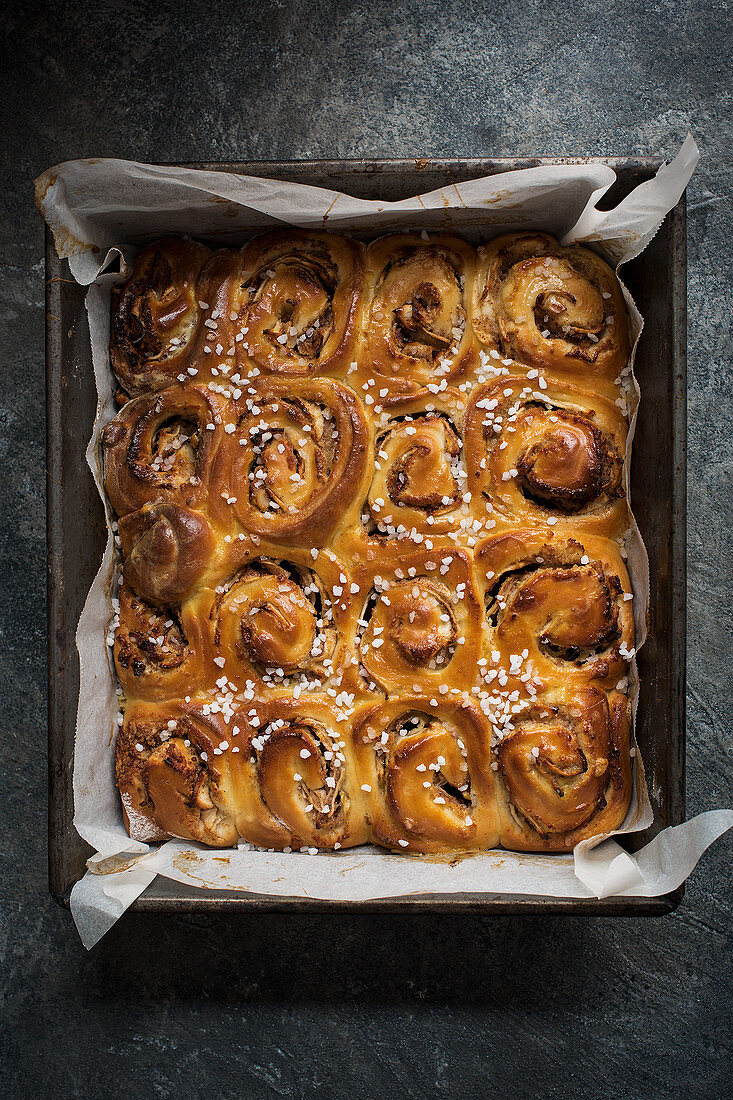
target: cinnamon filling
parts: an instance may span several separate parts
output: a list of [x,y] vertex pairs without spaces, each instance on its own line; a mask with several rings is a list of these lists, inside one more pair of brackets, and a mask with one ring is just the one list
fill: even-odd
[[378,322],[385,316],[392,318],[387,339],[394,354],[433,364],[459,343],[466,324],[466,314],[460,276],[450,259],[438,249],[425,248],[407,248],[403,255],[388,264],[382,273],[372,306],[372,318]]
[[201,437],[198,423],[185,417],[171,416],[163,421],[154,432],[151,442],[152,457],[149,464],[151,469],[166,476],[168,483],[174,485],[181,485],[189,481],[196,473]]
[[118,643],[116,658],[120,666],[131,671],[136,678],[155,670],[164,672],[180,667],[188,655],[188,642],[177,612],[169,607],[161,611],[127,590],[120,589],[121,621],[116,635]]
[[267,267],[259,271],[245,288],[248,295],[248,322],[250,326],[262,325],[262,333],[274,351],[281,356],[313,360],[318,358],[335,329],[333,299],[338,282],[337,272],[330,266],[312,257],[297,255],[275,260]]

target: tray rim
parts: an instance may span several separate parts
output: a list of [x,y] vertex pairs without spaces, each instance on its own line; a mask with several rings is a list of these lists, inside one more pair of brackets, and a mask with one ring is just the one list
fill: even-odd
[[[56,254],[51,231],[45,226],[46,306],[46,413],[47,561],[49,816],[49,889],[56,903],[68,909],[71,888],[66,885],[58,858],[59,846],[73,819],[73,796],[70,760],[65,770],[59,766],[64,744],[62,686],[54,676],[64,645],[62,619],[64,584],[60,513],[64,486],[54,475],[60,469],[61,414],[56,398],[63,383],[63,352],[58,309],[64,264]],[[675,910],[684,896],[684,884],[668,894],[651,898],[562,899],[542,896],[494,894],[424,895],[356,901],[339,901],[198,890],[158,877],[132,905],[129,911],[170,913],[297,912],[314,913],[453,913],[495,915],[561,914],[595,916],[662,915]],[[670,791],[673,819],[684,820],[686,632],[686,273],[686,208],[684,195],[668,216],[674,256],[670,272],[672,287],[671,382],[675,412],[670,446],[674,508],[683,520],[672,528],[670,593],[684,628],[672,634],[670,660],[674,680],[677,788]],[[463,158],[459,157],[355,158],[275,161],[157,162],[163,165],[281,178],[298,175],[351,172],[352,177],[399,171],[419,182],[423,171],[493,174],[552,164],[605,164],[617,171],[643,171],[652,175],[664,162],[662,158],[646,156],[628,157],[579,156],[573,157]]]

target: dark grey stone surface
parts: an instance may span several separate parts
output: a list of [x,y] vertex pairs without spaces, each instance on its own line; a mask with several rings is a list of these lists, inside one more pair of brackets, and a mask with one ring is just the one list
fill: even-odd
[[2,27],[3,141],[1,326],[2,394],[1,568],[2,933],[4,1022],[0,1031],[0,1092],[7,1096],[443,1096],[721,1097],[730,1074],[730,838],[719,843],[693,875],[679,911],[657,920],[285,917],[163,919],[128,915],[90,955],[80,947],[69,918],[47,895],[45,854],[44,463],[42,226],[32,207],[31,179],[44,168],[75,156],[119,156],[145,160],[262,159],[384,155],[673,154],[689,128],[700,143],[703,158],[689,191],[689,812],[731,804],[731,440],[733,432],[731,357],[731,7],[725,0],[597,0],[591,3],[462,1],[192,3],[13,3]]

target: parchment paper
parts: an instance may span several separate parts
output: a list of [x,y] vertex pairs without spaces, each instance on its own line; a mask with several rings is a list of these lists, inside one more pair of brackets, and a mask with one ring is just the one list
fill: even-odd
[[[77,635],[81,674],[74,767],[75,826],[97,853],[88,863],[89,871],[72,892],[71,909],[84,945],[92,946],[158,874],[203,889],[224,889],[274,895],[343,900],[470,892],[568,897],[657,896],[675,889],[687,877],[708,845],[733,824],[733,811],[713,811],[663,833],[633,857],[608,835],[581,843],[571,855],[539,855],[495,851],[450,861],[393,855],[371,847],[315,855],[270,853],[245,846],[225,852],[174,839],[156,849],[130,839],[124,828],[113,772],[113,745],[118,719],[117,685],[108,648],[116,555],[112,516],[102,490],[100,431],[116,412],[108,356],[110,291],[125,275],[138,245],[160,236],[189,234],[221,245],[237,243],[254,231],[282,223],[372,235],[394,228],[453,229],[476,241],[519,227],[551,231],[565,243],[588,242],[617,267],[640,253],[683,192],[699,156],[690,136],[676,158],[609,212],[599,212],[595,206],[616,178],[612,168],[602,165],[558,165],[517,171],[462,183],[399,202],[368,201],[324,189],[257,178],[108,160],[73,161],[48,170],[36,182],[36,201],[77,281],[90,287],[86,297],[99,408],[86,456],[105,505],[110,534],[103,559],[80,619]],[[647,554],[635,523],[624,541],[634,593],[638,649],[645,636],[649,591]],[[642,761],[636,753],[632,804],[620,833],[645,829],[652,820]],[[633,436],[639,392],[631,369],[618,393],[630,413],[629,450]],[[635,347],[643,322],[626,289]],[[630,676],[634,708],[639,692],[634,660]],[[114,259],[120,259],[118,274],[104,274]]]

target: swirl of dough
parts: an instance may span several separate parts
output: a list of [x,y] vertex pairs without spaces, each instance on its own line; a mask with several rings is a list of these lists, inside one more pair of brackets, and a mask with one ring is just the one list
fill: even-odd
[[208,500],[213,460],[221,440],[228,415],[228,403],[213,392],[193,386],[175,386],[158,393],[146,394],[128,402],[102,432],[106,489],[112,505],[120,516],[139,509],[150,503],[178,504],[190,508],[202,507]]
[[530,671],[544,683],[564,682],[612,687],[624,676],[633,653],[634,626],[629,579],[615,542],[590,535],[581,541],[555,534],[550,530],[524,528],[488,538],[477,549],[477,563],[484,580],[488,624],[487,649],[501,654],[503,664],[515,677]]
[[366,502],[368,528],[377,535],[400,536],[413,529],[426,534],[440,534],[454,529],[469,517],[466,472],[463,465],[462,420],[462,405],[459,395],[454,402],[450,393],[426,402],[423,395],[399,403],[390,416],[385,415],[380,423],[375,444],[375,464]]
[[361,787],[368,795],[368,809],[372,838],[378,843],[400,850],[425,853],[490,847],[496,840],[496,823],[491,804],[491,774],[486,756],[487,737],[481,713],[469,703],[445,705],[419,697],[407,697],[369,709],[354,725],[353,742],[361,773],[369,781]]
[[460,238],[444,234],[433,234],[426,241],[418,234],[392,234],[374,241],[368,248],[368,304],[366,308],[364,352],[360,359],[357,382],[375,386],[381,397],[409,394],[429,384],[438,387],[465,374],[474,364],[471,324],[468,315],[468,284],[472,280],[475,261],[475,251]]
[[237,402],[238,418],[233,431],[225,437],[218,456],[212,505],[230,523],[232,514],[247,534],[290,545],[310,547],[322,545],[337,528],[359,512],[358,492],[365,479],[370,452],[369,433],[360,404],[350,390],[331,380],[315,378],[285,381],[265,378],[250,386],[246,396]]
[[162,699],[186,692],[193,692],[203,680],[205,651],[199,619],[189,606],[153,606],[137,594],[125,580],[118,587],[118,620],[115,628],[113,653],[117,673],[126,694],[148,699]]
[[155,842],[173,836],[196,841],[214,847],[227,847],[236,844],[239,834],[237,827],[237,773],[242,769],[242,756],[229,753],[229,732],[220,714],[206,713],[202,706],[177,702],[151,703],[136,702],[127,706],[123,725],[116,742],[116,774],[128,830],[134,839]]
[[437,697],[456,696],[474,685],[481,644],[482,613],[473,583],[470,557],[465,550],[445,547],[439,550],[406,549],[398,542],[383,548],[374,560],[354,568],[352,588],[358,589],[357,650],[363,679],[387,692],[434,692]]
[[482,518],[496,514],[513,523],[547,523],[549,517],[565,527],[609,536],[621,534],[628,524],[628,510],[624,499],[623,472],[627,425],[617,406],[581,387],[549,381],[542,390],[525,377],[511,375],[477,387],[472,394],[465,419],[464,438],[468,481],[474,501],[474,513]]
[[245,370],[252,365],[267,373],[291,375],[344,375],[354,357],[361,317],[364,276],[364,246],[350,239],[319,231],[285,229],[268,233],[253,239],[243,248],[238,290],[234,308],[238,315],[237,326],[244,339],[238,345],[239,359]]
[[248,563],[228,581],[219,586],[210,614],[214,647],[221,658],[228,677],[253,679],[270,688],[293,682],[313,687],[334,674],[338,639],[330,589],[317,572],[288,562],[278,562],[262,558]]
[[590,249],[577,246],[562,248],[550,234],[520,233],[501,237],[480,248],[473,302],[473,327],[479,339],[504,355],[535,368],[575,376],[612,380],[625,365],[629,354],[628,315],[619,284],[611,268]]
[[569,850],[582,839],[619,827],[625,817],[631,794],[630,770],[628,700],[614,692],[608,695],[592,687],[573,693],[558,688],[520,710],[513,720],[513,729],[504,736],[495,750],[506,799],[503,842],[517,849]]
[[[334,708],[325,698],[312,697],[307,700],[282,697],[267,703],[259,703],[244,716],[242,724],[252,723],[258,730],[246,732],[241,747],[247,770],[247,789],[243,796],[240,826],[244,838],[259,846],[296,849],[311,846],[327,849],[345,848],[365,842],[367,835],[361,792]],[[234,729],[238,728],[239,718],[234,716]]]
[[126,282],[113,290],[111,320],[110,357],[113,370],[129,394],[163,389],[173,383],[189,361],[201,324],[202,312],[197,299],[197,281],[210,252],[205,246],[183,239],[165,239],[150,245],[141,251]]

